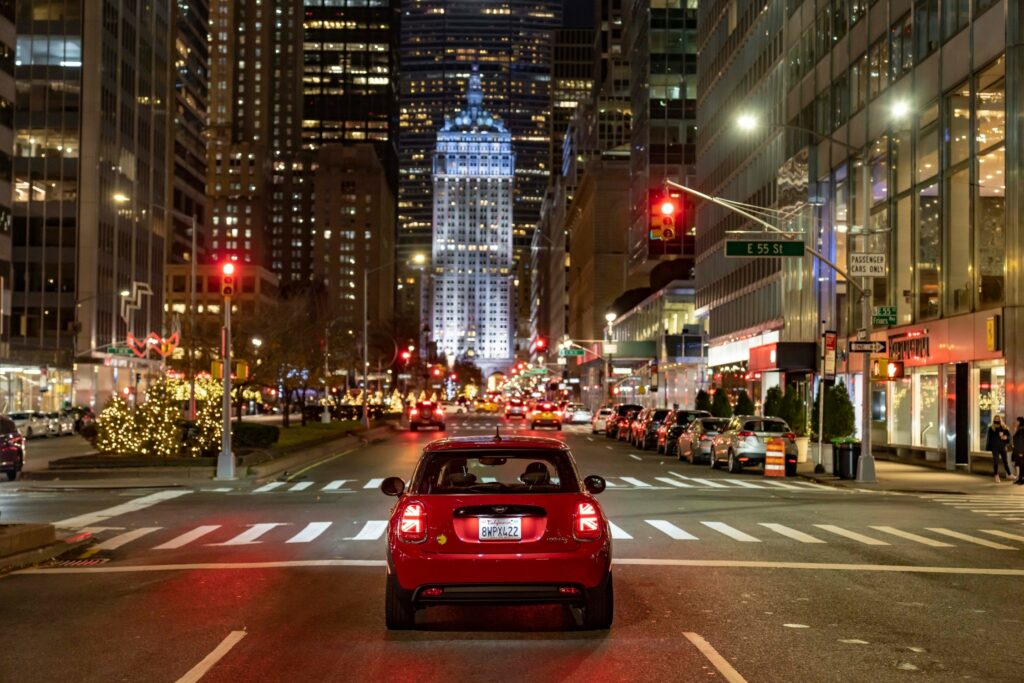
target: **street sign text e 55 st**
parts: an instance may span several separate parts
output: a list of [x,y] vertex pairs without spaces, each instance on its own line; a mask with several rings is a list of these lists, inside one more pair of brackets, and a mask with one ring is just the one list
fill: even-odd
[[725,246],[725,256],[732,258],[773,257],[802,257],[805,252],[805,243],[801,240],[727,240]]

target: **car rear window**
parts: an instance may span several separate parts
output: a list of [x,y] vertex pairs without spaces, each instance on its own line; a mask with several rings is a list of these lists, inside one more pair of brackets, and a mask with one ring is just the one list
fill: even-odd
[[788,432],[789,428],[784,421],[773,420],[760,420],[756,421],[749,421],[744,424],[744,429],[751,431],[765,433],[775,433],[782,434]]
[[616,411],[619,416],[626,416],[630,412],[635,412],[643,408],[639,405],[629,404],[625,404],[617,407]]
[[17,420],[20,419],[27,419],[31,417],[31,413],[25,412],[14,412],[9,414],[10,418]]
[[655,410],[652,416],[652,420],[661,422],[668,414],[670,412],[666,409],[664,410]]
[[718,432],[722,431],[728,423],[728,420],[724,419],[708,419],[706,418],[701,420],[701,424],[704,430]]
[[567,454],[560,451],[497,450],[488,452],[454,450],[427,454],[417,471],[412,489],[415,494],[453,495],[482,494],[576,493],[580,490],[575,467]]

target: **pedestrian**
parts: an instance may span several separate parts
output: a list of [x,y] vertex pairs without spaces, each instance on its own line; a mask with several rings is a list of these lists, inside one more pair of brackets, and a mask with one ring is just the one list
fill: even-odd
[[1012,460],[1017,469],[1017,478],[1014,484],[1019,485],[1024,485],[1024,417],[1016,417],[1017,425],[1013,437]]
[[1011,437],[1010,433],[1006,426],[1003,424],[1001,416],[996,415],[988,430],[986,448],[992,455],[994,478],[997,483],[1001,482],[999,471],[999,462],[1002,461],[1003,466],[1006,471],[1008,476],[1012,476],[1007,459],[1007,447],[1010,443]]

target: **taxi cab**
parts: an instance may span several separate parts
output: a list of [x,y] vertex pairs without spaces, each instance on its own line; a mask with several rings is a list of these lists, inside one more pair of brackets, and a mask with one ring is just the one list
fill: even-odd
[[387,629],[414,629],[417,610],[441,604],[479,605],[562,604],[570,608],[578,626],[591,629],[609,629],[614,615],[609,523],[595,497],[605,489],[605,481],[597,475],[582,479],[567,445],[559,440],[536,437],[496,437],[462,437],[433,441],[422,453],[408,486],[398,477],[389,477],[380,485],[383,493],[397,498],[388,521],[385,604]]
[[535,429],[539,426],[554,426],[559,432],[562,428],[563,415],[553,403],[549,402],[540,402],[535,407],[529,416],[531,428]]

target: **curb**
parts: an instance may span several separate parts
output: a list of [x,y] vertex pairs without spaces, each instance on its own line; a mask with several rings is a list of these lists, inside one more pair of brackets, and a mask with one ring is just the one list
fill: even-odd
[[67,553],[75,551],[93,542],[92,533],[85,532],[55,542],[45,546],[0,559],[0,575],[29,566],[52,560]]

